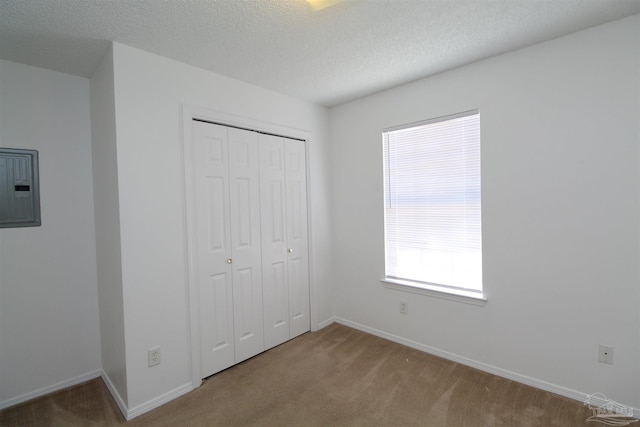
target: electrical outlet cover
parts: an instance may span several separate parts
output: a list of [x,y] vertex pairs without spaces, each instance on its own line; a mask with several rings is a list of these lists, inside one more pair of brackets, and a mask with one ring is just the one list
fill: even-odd
[[148,367],[159,365],[161,361],[161,356],[160,349],[158,346],[157,348],[149,349],[148,352]]
[[408,303],[406,302],[400,302],[400,313],[403,314],[408,314]]
[[614,351],[613,346],[604,345],[600,344],[602,345],[599,345],[599,362],[609,364],[613,364]]

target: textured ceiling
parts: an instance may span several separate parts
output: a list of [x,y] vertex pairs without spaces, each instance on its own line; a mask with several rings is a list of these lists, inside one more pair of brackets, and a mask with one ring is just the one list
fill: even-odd
[[343,0],[323,9],[315,10],[302,0],[0,0],[0,58],[87,77],[91,75],[112,40],[325,106],[330,106],[445,70],[640,12],[640,0]]

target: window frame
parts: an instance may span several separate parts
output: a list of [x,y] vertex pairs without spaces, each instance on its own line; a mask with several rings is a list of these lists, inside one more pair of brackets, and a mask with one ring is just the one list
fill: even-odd
[[[385,288],[435,297],[476,305],[485,305],[487,301],[486,294],[486,286],[483,280],[481,291],[470,290],[459,287],[399,278],[387,276],[388,269],[387,242],[387,200],[388,195],[386,186],[388,173],[386,155],[387,146],[386,139],[388,134],[395,131],[407,130],[413,128],[447,121],[474,115],[478,115],[480,121],[480,109],[475,109],[457,113],[433,118],[421,121],[386,128],[382,130],[383,168],[383,181],[385,185],[383,192],[383,237],[384,275],[381,282]],[[480,143],[481,150],[481,126],[479,121]],[[480,195],[480,208],[482,213],[482,199]],[[482,230],[482,215],[479,226]],[[477,161],[481,162],[481,158]]]

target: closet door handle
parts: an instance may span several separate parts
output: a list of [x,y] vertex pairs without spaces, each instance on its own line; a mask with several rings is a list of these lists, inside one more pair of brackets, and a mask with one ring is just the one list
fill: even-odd
[[288,251],[288,253],[293,253],[293,248],[289,248]]
[[227,261],[227,264],[231,264],[232,263],[232,259],[227,259],[226,263]]

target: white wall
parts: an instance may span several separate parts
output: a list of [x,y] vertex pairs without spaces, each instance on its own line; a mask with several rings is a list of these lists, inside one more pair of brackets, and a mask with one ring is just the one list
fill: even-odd
[[[311,133],[310,149],[313,281],[318,305],[317,322],[331,319],[333,312],[330,278],[329,226],[327,160],[327,110],[298,100],[116,43],[113,48],[115,84],[115,120],[117,131],[117,160],[124,311],[129,416],[134,416],[189,389],[191,385],[189,315],[189,301],[187,277],[182,148],[182,105],[194,106],[261,121],[305,130]],[[147,349],[161,346],[162,364],[152,368],[147,368]]]
[[126,408],[127,396],[125,342],[124,307],[121,264],[117,163],[113,57],[113,50],[109,49],[91,78],[91,118],[95,220],[98,289],[103,378],[122,410]]
[[97,297],[96,264],[92,195],[91,138],[89,119],[89,80],[2,60],[0,66],[0,146],[39,150],[42,227],[0,229],[0,409],[50,391],[99,375],[101,365]]
[[[408,84],[330,109],[330,124],[334,257],[337,317],[343,322],[425,348],[569,395],[600,391],[622,403],[640,408],[639,217],[640,18],[634,16]],[[379,281],[384,274],[381,129],[476,108],[480,108],[482,125],[482,181],[484,284],[489,302],[483,307],[386,289]],[[597,362],[599,342],[615,346],[614,366]],[[409,302],[409,315],[401,315],[398,308],[401,299]]]

